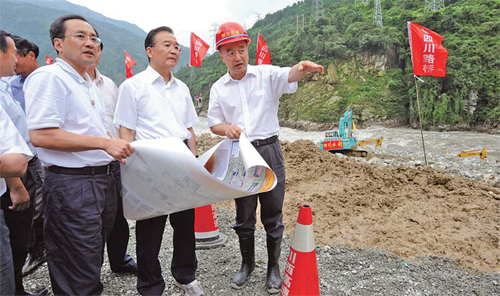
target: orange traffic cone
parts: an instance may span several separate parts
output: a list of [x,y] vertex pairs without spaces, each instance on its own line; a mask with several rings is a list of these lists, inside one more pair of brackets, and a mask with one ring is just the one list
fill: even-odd
[[318,273],[316,259],[316,254],[312,222],[312,214],[310,205],[302,204],[300,210],[293,238],[291,245],[281,289],[280,296],[305,295],[320,295]]
[[215,248],[223,245],[227,240],[227,236],[219,232],[219,228],[217,226],[217,219],[212,205],[208,205],[196,208],[195,209],[195,233],[196,249],[206,249]]

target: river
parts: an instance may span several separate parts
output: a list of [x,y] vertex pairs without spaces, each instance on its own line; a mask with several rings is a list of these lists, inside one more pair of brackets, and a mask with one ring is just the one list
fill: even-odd
[[[427,157],[447,156],[454,156],[465,150],[487,148],[487,156],[490,162],[500,159],[500,135],[495,135],[473,132],[466,132],[454,131],[448,132],[424,131],[424,140]],[[384,151],[393,151],[396,153],[406,152],[410,154],[414,154],[420,151],[423,159],[423,154],[420,130],[405,128],[388,128],[380,126],[371,126],[364,129],[357,129],[354,135],[358,141],[370,138],[375,138],[384,137],[383,143]],[[299,139],[305,139],[310,140],[317,144],[324,138],[324,132],[308,132],[282,127],[280,135],[280,139],[292,142]],[[208,126],[208,119],[205,117],[200,117],[200,122],[194,128],[196,133],[210,133]]]

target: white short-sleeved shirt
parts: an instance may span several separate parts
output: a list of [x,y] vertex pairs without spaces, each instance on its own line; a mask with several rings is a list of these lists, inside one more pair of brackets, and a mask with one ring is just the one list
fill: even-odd
[[[17,153],[24,154],[27,158],[27,160],[31,159],[33,155],[27,145],[23,138],[1,105],[0,106],[0,155],[8,154],[13,153]],[[0,196],[6,192],[6,184],[4,179],[0,177]]]
[[118,90],[117,87],[113,81],[109,78],[101,74],[96,67],[95,71],[96,77],[93,82],[98,88],[100,92],[102,99],[104,100],[105,106],[106,130],[111,134],[113,138],[118,139],[119,137],[118,131],[115,126],[114,128],[113,121],[118,94]]
[[5,80],[0,80],[0,104],[8,115],[29,148],[33,156],[36,152],[35,149],[31,142],[27,125],[27,121],[25,113],[21,106],[20,102],[15,100],[11,92],[10,87]]
[[[58,58],[54,64],[39,68],[29,75],[24,85],[28,125],[28,129],[32,130],[48,128],[58,128],[79,135],[107,137],[105,125],[105,106],[98,89],[92,82],[87,73],[84,78],[73,68],[63,60]],[[75,152],[70,152],[41,148],[37,148],[38,155],[44,166],[58,165],[59,166],[76,168],[80,167],[106,165],[114,159],[103,150],[98,149]]]
[[280,97],[285,93],[292,93],[296,91],[298,87],[297,82],[289,83],[288,78],[291,68],[287,67],[281,68],[276,66],[266,65],[254,66],[248,65],[246,75],[240,80],[234,80],[228,72],[213,84],[210,93],[209,107],[207,115],[210,127],[219,124],[234,124],[240,127],[249,140],[265,139],[279,134],[279,129],[278,110]]
[[176,79],[171,72],[171,79],[166,83],[161,75],[149,65],[146,70],[137,74],[123,82],[119,88],[118,100],[115,113],[114,122],[116,127],[122,126],[136,131],[136,140],[155,139],[177,137],[183,140],[190,139],[191,133],[186,129],[191,127],[199,121],[190,94],[188,87],[181,81]]

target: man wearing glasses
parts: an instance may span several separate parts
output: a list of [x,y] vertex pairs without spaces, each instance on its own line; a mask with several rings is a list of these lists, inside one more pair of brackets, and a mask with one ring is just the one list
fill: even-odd
[[37,69],[28,78],[25,83],[25,93],[28,127],[33,145],[37,147],[38,154],[43,165],[47,167],[44,186],[46,194],[44,231],[46,247],[46,253],[53,292],[57,295],[100,295],[103,288],[100,277],[105,241],[113,225],[116,211],[117,196],[110,164],[115,159],[122,161],[134,151],[127,141],[109,138],[106,133],[104,103],[97,88],[93,83],[86,71],[96,60],[96,51],[101,42],[92,26],[80,15],[68,15],[55,20],[50,27],[50,36],[58,57],[55,64]]
[[309,61],[302,61],[291,68],[287,67],[282,68],[270,65],[254,66],[248,65],[249,60],[248,45],[251,41],[245,29],[239,23],[229,22],[221,25],[216,34],[216,48],[219,52],[221,59],[229,71],[211,87],[208,114],[209,124],[211,131],[218,135],[225,136],[232,139],[238,139],[243,132],[275,173],[278,180],[277,186],[271,192],[236,199],[236,220],[233,226],[239,238],[242,261],[241,269],[234,275],[231,286],[236,289],[241,289],[252,272],[255,266],[254,235],[256,219],[257,197],[261,205],[261,220],[265,228],[267,237],[268,263],[266,285],[268,292],[272,294],[279,292],[281,287],[281,277],[278,262],[281,250],[281,243],[284,226],[282,219],[282,211],[285,189],[285,172],[280,144],[278,140],[279,128],[278,112],[279,100],[283,94],[295,92],[298,86],[297,82],[303,79],[308,72],[323,72],[323,67]]
[[[171,71],[177,64],[181,48],[176,39],[171,28],[163,26],[150,31],[145,40],[145,48],[149,61],[149,65],[146,70],[131,77],[120,85],[114,120],[115,126],[120,127],[120,138],[130,142],[137,140],[158,139],[176,137],[184,141],[194,155],[197,156],[196,140],[193,125],[199,122],[188,87],[181,81],[175,78]],[[161,265],[158,258],[165,226],[168,215],[137,221],[136,226],[136,245],[138,268],[137,290],[142,295],[162,295],[165,285],[161,272]],[[173,228],[173,253],[171,267],[171,271],[175,280],[174,284],[184,290],[185,295],[204,295],[200,283],[194,278],[197,267],[197,260],[195,252],[194,209],[170,214],[170,223]]]

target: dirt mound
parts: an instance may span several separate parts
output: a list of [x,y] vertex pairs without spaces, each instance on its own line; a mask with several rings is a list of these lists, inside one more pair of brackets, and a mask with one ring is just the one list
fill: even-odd
[[[500,271],[500,190],[485,184],[449,175],[427,167],[414,168],[405,166],[393,167],[378,167],[367,163],[363,163],[322,151],[310,141],[299,140],[292,143],[282,142],[286,171],[286,192],[284,210],[284,220],[288,234],[293,232],[300,204],[305,203],[312,205],[315,236],[316,243],[322,245],[338,244],[358,248],[373,248],[386,250],[395,255],[410,259],[416,256],[437,255],[455,259],[463,267],[487,271]],[[203,135],[198,138],[200,151],[210,148],[221,139]],[[233,202],[219,203],[218,206],[233,207]]]

